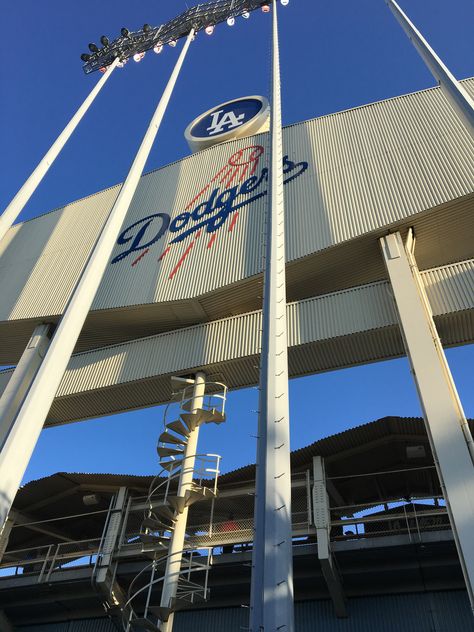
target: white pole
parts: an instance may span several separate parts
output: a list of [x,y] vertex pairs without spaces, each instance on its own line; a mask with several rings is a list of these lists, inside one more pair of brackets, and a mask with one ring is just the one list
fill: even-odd
[[387,0],[385,1],[424,61],[427,66],[434,77],[438,82],[441,89],[451,105],[457,113],[470,135],[474,140],[474,101],[430,46],[426,40],[394,0]]
[[0,456],[0,529],[7,516],[66,368],[106,268],[116,240],[137,187],[147,159],[158,131],[194,33],[192,29],[183,48],[136,156],[100,236],[66,308],[51,342],[48,351],[19,412]]
[[15,221],[68,140],[111,75],[113,71],[119,62],[118,57],[109,67],[67,125],[18,192],[0,217],[0,242],[6,233]]
[[[160,605],[166,608],[172,605],[177,593],[182,557],[185,541],[189,507],[185,507],[182,512],[176,514],[176,519],[168,552],[168,557],[163,582],[163,586]],[[198,425],[191,432],[188,438],[182,461],[182,466],[177,493],[177,497],[185,497],[187,491],[192,488],[200,426]],[[195,377],[195,382],[191,407],[191,412],[195,412],[203,406],[203,400],[205,393],[205,376],[204,372],[198,372]],[[167,621],[160,624],[160,632],[171,632],[173,628],[174,612],[171,612]]]
[[283,166],[280,73],[277,4],[273,1],[273,52],[272,73],[270,194],[268,202],[266,236],[266,261],[264,277],[264,291],[258,436],[256,480],[255,519],[251,590],[250,632],[294,632],[292,546],[290,442],[290,428],[288,382],[285,257],[285,216],[283,182]]

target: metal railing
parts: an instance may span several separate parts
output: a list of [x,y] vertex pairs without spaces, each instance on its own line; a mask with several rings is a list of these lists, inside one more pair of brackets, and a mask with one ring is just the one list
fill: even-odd
[[446,507],[439,503],[444,502],[440,496],[407,501],[406,499],[393,500],[383,503],[344,506],[330,508],[341,517],[331,520],[331,540],[351,540],[393,535],[408,535],[410,541],[421,540],[423,533],[441,530],[450,530],[450,525]]
[[94,567],[102,539],[98,538],[49,545],[8,551],[4,555],[0,565],[0,578],[22,575],[37,575],[37,583],[50,582],[53,573],[72,569]]

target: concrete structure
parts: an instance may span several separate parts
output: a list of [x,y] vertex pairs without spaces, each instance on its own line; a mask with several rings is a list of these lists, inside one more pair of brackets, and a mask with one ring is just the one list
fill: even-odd
[[[474,515],[469,499],[473,497],[472,439],[441,346],[473,342],[474,276],[474,143],[440,89],[432,89],[294,125],[283,131],[283,179],[285,195],[286,259],[278,256],[281,296],[286,288],[286,314],[284,297],[278,299],[281,313],[274,318],[288,321],[288,374],[294,376],[408,354],[414,370],[428,429],[470,597],[474,576],[473,544],[466,535]],[[261,292],[266,211],[270,192],[268,135],[261,134],[212,147],[141,178],[94,300],[84,309],[85,325],[69,346],[75,350],[62,379],[59,370],[43,415],[37,425],[63,423],[168,401],[171,393],[169,376],[205,372],[210,382],[223,382],[232,388],[258,383],[257,360],[261,352]],[[44,323],[55,325],[62,316],[112,208],[116,208],[120,187],[115,187],[10,229],[0,244],[0,306],[1,364],[17,365],[35,328]],[[329,528],[324,493],[317,494],[318,552],[339,613],[345,612],[345,600],[327,535]],[[19,401],[29,378],[9,383],[13,371],[0,372],[0,390],[9,401]],[[43,558],[40,583],[53,575],[57,558]],[[108,608],[120,603],[120,592],[103,580],[95,586],[109,585]],[[451,459],[445,445],[454,440],[458,457]],[[314,466],[320,490],[325,464]],[[474,94],[474,79],[461,82],[468,94]],[[39,355],[32,353],[38,373],[46,373],[45,362],[37,368]],[[462,494],[453,483],[453,475],[463,479]],[[416,337],[411,310],[416,302]],[[100,549],[100,560],[112,554]],[[31,399],[34,386],[25,395]]]
[[[447,512],[423,419],[389,417],[325,438],[292,453],[292,515],[296,632],[310,632],[316,628],[328,632],[364,629],[399,631],[471,632],[474,627]],[[149,564],[152,544],[144,545],[137,537],[143,515],[142,506],[153,478],[127,475],[60,473],[28,484],[19,492],[14,507],[19,522],[11,530],[8,548],[0,563],[0,610],[17,632],[83,632],[114,632],[121,629],[116,610],[107,607],[107,618],[104,613],[105,594],[98,589],[97,579],[108,565],[116,582],[114,593],[119,599],[139,570]],[[190,507],[187,529],[187,548],[213,546],[214,552],[208,578],[210,601],[190,604],[175,614],[175,631],[237,630],[247,623],[250,591],[250,572],[255,466],[251,465],[219,476],[219,495],[214,502],[213,520],[209,525],[209,501],[196,503]],[[119,516],[117,536],[111,557],[104,556],[104,548],[110,541],[109,516]],[[330,548],[334,572],[329,573],[325,546]],[[233,515],[233,529],[224,528],[231,511]],[[83,499],[95,496],[95,505],[86,505]],[[117,512],[126,489],[124,508]],[[326,506],[325,519],[321,510],[321,500]]]

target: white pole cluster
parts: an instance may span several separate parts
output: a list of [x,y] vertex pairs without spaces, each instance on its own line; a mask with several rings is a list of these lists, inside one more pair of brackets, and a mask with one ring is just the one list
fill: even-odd
[[454,76],[431,47],[426,40],[394,0],[386,0],[387,4],[424,61],[431,73],[438,82],[441,89],[473,139],[474,139],[474,101],[465,89]]
[[0,529],[6,519],[64,373],[75,346],[108,263],[118,235],[135,192],[158,131],[189,47],[194,35],[193,29],[189,34],[128,174],[99,238],[65,310],[40,368],[19,411],[0,456]]
[[250,628],[251,632],[294,632],[292,549],[291,484],[287,341],[285,257],[285,232],[280,72],[277,4],[273,1],[273,52],[272,73],[270,194],[268,202],[266,236],[266,261],[264,277],[264,292],[258,436],[256,477],[255,528],[252,566]]
[[117,57],[98,82],[67,125],[18,192],[0,217],[0,242],[6,233],[15,221],[63,148],[101,90],[110,77],[119,62]]

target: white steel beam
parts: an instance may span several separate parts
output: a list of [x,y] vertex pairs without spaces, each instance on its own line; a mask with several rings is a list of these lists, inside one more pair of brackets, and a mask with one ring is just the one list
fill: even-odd
[[113,248],[131,202],[161,123],[187,52],[195,32],[191,31],[182,50],[125,181],[112,208],[106,223],[67,305],[43,361],[20,409],[0,455],[0,526],[5,521],[58,388],[110,258]]
[[256,478],[255,519],[255,531],[252,562],[250,621],[250,632],[294,632],[292,545],[290,447],[288,379],[285,257],[285,241],[280,73],[277,2],[272,3],[273,13],[273,39],[271,125],[270,131],[271,147],[270,186],[266,222],[266,254],[264,278],[263,324],[262,339]]
[[313,458],[313,471],[314,475],[313,498],[313,516],[317,534],[317,542],[318,558],[321,565],[321,569],[327,585],[335,610],[336,616],[340,618],[347,617],[347,613],[346,602],[340,578],[331,552],[330,543],[330,532],[331,528],[330,511],[330,507],[327,489],[327,483],[325,474],[324,461],[322,457],[318,456]]
[[[186,529],[188,519],[189,507],[185,506],[181,513],[177,512],[175,516],[175,523],[168,551],[168,556],[163,581],[163,586],[160,605],[164,608],[172,607],[177,592],[182,560],[182,555],[185,543]],[[178,497],[185,497],[187,491],[192,489],[199,434],[199,424],[189,433],[183,457],[177,493]],[[202,372],[198,372],[195,377],[191,410],[192,414],[203,406],[206,375]],[[171,612],[167,621],[160,624],[160,632],[171,632],[173,627],[174,612]]]
[[384,260],[389,276],[406,351],[413,373],[424,415],[427,431],[450,519],[471,605],[474,610],[474,540],[472,536],[474,523],[474,474],[472,437],[460,402],[432,316],[430,307],[419,278],[419,273],[411,248],[414,243],[409,234],[409,250],[405,249],[400,233],[395,233],[382,238],[380,242]]
[[0,562],[2,561],[3,557],[8,546],[10,535],[14,525],[14,520],[11,515],[10,515],[3,525],[0,529]]
[[109,67],[82,104],[59,136],[4,211],[0,218],[0,242],[6,233],[17,218],[57,157],[99,93],[109,78],[119,62],[118,57]]
[[387,4],[412,43],[415,47],[430,71],[434,77],[438,82],[441,89],[451,105],[458,115],[472,138],[474,139],[474,101],[462,85],[458,82],[454,76],[431,47],[426,40],[394,0],[385,0]]
[[44,357],[50,342],[53,327],[52,325],[42,324],[35,328],[27,346],[20,359],[0,399],[0,451],[5,443],[16,415],[23,400],[31,384]]

